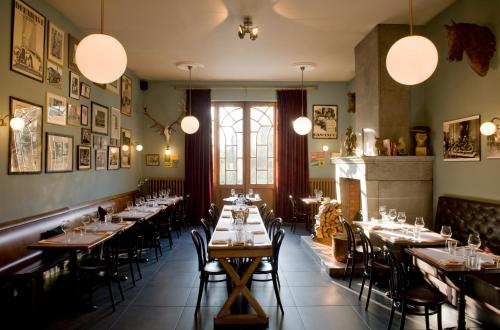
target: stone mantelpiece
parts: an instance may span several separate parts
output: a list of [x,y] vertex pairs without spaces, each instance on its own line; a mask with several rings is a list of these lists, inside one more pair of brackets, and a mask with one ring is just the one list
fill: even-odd
[[333,157],[332,162],[335,166],[336,191],[338,201],[343,204],[349,201],[342,201],[341,190],[341,178],[360,180],[361,200],[361,212],[364,219],[379,218],[378,209],[379,205],[385,205],[389,208],[395,208],[400,211],[406,211],[407,221],[413,221],[416,216],[422,216],[426,219],[432,219],[432,202],[433,156],[400,156],[392,157],[383,156],[379,157]]

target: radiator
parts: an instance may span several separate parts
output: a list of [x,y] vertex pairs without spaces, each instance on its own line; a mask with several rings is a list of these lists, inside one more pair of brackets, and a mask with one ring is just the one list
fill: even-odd
[[184,178],[149,178],[148,181],[149,181],[150,191],[153,192],[165,189],[170,189],[171,194],[180,196],[184,196]]
[[314,193],[314,189],[322,190],[323,192],[323,196],[325,197],[336,198],[336,190],[335,179],[323,178],[311,178],[309,179],[309,183],[310,193],[312,194]]

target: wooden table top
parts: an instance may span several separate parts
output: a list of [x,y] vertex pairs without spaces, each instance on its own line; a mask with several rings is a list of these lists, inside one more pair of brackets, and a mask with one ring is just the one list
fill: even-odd
[[231,226],[232,221],[231,212],[232,206],[225,205],[223,209],[215,230],[209,243],[208,248],[208,256],[217,258],[226,257],[257,257],[272,256],[272,245],[262,219],[258,211],[257,207],[253,206],[249,207],[250,211],[245,228],[246,231],[250,231],[254,233],[254,242],[253,246],[237,245],[228,246],[228,239],[230,238],[234,240],[234,233]]
[[495,263],[495,259],[500,259],[500,256],[495,255],[482,252],[478,252],[477,254],[480,260],[479,264],[481,265],[481,269],[472,269],[467,267],[464,258],[464,253],[463,255],[464,248],[457,248],[456,255],[452,255],[444,248],[407,248],[405,251],[409,254],[420,259],[429,264],[443,271],[448,272],[462,273],[466,272],[469,273],[473,272],[486,273],[500,273],[500,268],[496,268]]
[[84,250],[87,250],[99,245],[108,240],[121,231],[131,228],[136,223],[131,221],[125,221],[120,223],[112,223],[99,225],[95,226],[94,224],[89,225],[91,230],[84,231],[78,230],[72,230],[67,233],[60,234],[47,239],[44,239],[30,245],[29,248],[44,249]]

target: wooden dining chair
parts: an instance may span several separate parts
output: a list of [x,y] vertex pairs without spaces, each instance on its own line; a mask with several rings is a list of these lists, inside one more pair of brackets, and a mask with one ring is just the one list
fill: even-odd
[[356,243],[355,236],[353,230],[350,225],[345,218],[339,217],[341,223],[347,238],[347,258],[343,278],[345,281],[348,270],[350,272],[349,283],[349,288],[351,288],[353,276],[355,268],[356,261],[356,257],[359,253],[356,249]]
[[220,216],[220,211],[218,207],[215,203],[211,203],[210,206],[210,210],[211,208],[214,212],[216,216],[216,218],[219,218]]
[[210,225],[211,225],[213,230],[215,231],[216,226],[218,221],[218,218],[214,210],[213,209],[209,209],[208,211],[209,215],[209,219]]
[[268,207],[267,203],[262,203],[258,208],[259,213],[262,218],[263,218],[264,214],[269,210],[269,205]]
[[362,281],[358,299],[359,300],[361,299],[366,279],[368,279],[369,283],[366,303],[365,310],[367,310],[369,305],[374,279],[377,275],[379,279],[383,279],[383,275],[387,274],[389,269],[387,265],[380,262],[376,259],[376,255],[380,253],[381,249],[373,246],[370,240],[366,235],[363,230],[364,229],[358,227],[356,230],[360,237],[361,244],[363,257],[363,263],[364,267],[362,277]]
[[[279,290],[278,277],[279,255],[281,247],[285,234],[284,229],[279,229],[273,237],[272,242],[272,257],[268,260],[262,260],[258,265],[250,279],[250,286],[252,281],[262,282],[271,281],[273,282],[273,286],[277,302],[283,315],[284,312],[280,297]],[[271,278],[254,278],[254,275],[271,275]]]
[[[202,296],[204,289],[206,292],[208,283],[221,282],[226,282],[228,293],[231,291],[231,282],[230,278],[226,273],[223,267],[219,262],[214,260],[210,262],[207,258],[207,252],[205,248],[205,244],[203,239],[201,235],[194,229],[191,232],[191,236],[195,246],[197,254],[198,260],[198,267],[200,274],[200,280],[199,289],[196,308],[195,311],[195,318],[199,311]],[[226,275],[226,278],[221,280],[210,280],[209,277],[216,275]]]
[[267,230],[269,227],[270,222],[275,218],[274,210],[272,209],[270,209],[265,215],[265,217],[263,219],[264,226],[265,226]]
[[384,246],[384,256],[389,266],[390,272],[389,280],[391,295],[391,311],[388,328],[390,330],[396,309],[401,310],[400,330],[404,329],[406,314],[419,315],[425,315],[426,330],[429,330],[429,315],[437,314],[438,329],[442,330],[442,323],[441,306],[447,301],[447,297],[438,290],[429,286],[417,285],[419,286],[409,284],[408,277],[405,268],[399,260],[394,255],[387,246]]
[[208,221],[202,218],[201,220],[201,224],[205,235],[206,241],[206,247],[208,250],[208,243],[210,242],[212,234],[210,227],[210,225]]
[[270,221],[268,226],[266,229],[268,233],[270,241],[275,235],[275,233],[281,229],[283,222],[282,218],[279,218],[279,217]]
[[303,220],[306,228],[307,229],[310,216],[310,213],[304,210],[300,210],[297,205],[296,201],[293,195],[289,195],[290,207],[291,216],[290,221],[292,223],[291,228],[291,232],[295,233],[297,221],[298,222]]

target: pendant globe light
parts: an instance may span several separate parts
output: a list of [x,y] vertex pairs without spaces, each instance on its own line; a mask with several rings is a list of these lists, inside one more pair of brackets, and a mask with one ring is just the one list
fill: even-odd
[[200,125],[198,119],[192,115],[191,111],[192,105],[192,101],[191,97],[192,91],[191,85],[192,79],[192,69],[195,68],[202,67],[202,65],[198,63],[177,63],[177,67],[183,70],[189,70],[189,83],[188,98],[189,108],[186,116],[182,120],[180,125],[183,132],[187,134],[195,134],[198,130]]
[[79,70],[84,76],[93,82],[101,84],[105,84],[113,82],[120,78],[126,70],[127,64],[127,55],[123,46],[118,40],[111,36],[104,33],[104,0],[101,0],[101,12],[100,33],[90,34],[80,41],[77,47],[75,55],[75,60]]
[[304,112],[304,71],[310,71],[314,69],[314,64],[310,63],[298,63],[293,66],[301,70],[301,116],[294,120],[293,125],[294,130],[297,134],[302,135],[306,135],[311,131],[312,127],[312,123],[311,121]]
[[415,85],[423,82],[429,78],[434,72],[438,63],[438,52],[433,42],[423,36],[413,35],[413,23],[412,0],[409,0],[409,19],[410,35],[399,40],[392,45],[387,55],[386,61],[386,65],[389,75],[396,81],[405,85]]

